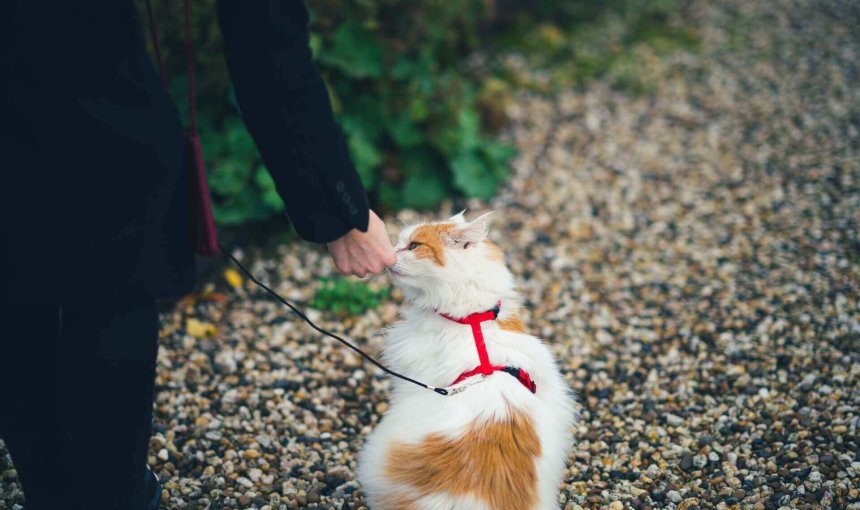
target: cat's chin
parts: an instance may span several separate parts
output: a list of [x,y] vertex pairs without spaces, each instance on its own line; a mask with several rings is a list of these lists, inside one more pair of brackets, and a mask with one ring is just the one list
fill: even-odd
[[389,277],[392,284],[400,288],[409,287],[408,281],[412,279],[410,275],[396,270],[388,267],[387,272]]
[[392,279],[392,280],[400,282],[406,280],[413,280],[417,277],[414,274],[393,268],[394,267],[388,267],[386,270]]

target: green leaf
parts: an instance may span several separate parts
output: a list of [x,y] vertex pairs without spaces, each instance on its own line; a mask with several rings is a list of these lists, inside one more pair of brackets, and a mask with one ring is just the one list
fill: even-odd
[[250,164],[258,159],[258,152],[253,140],[242,123],[238,122],[234,122],[227,125],[226,138],[226,146],[230,158],[241,161],[246,162]]
[[376,139],[381,133],[384,127],[381,113],[378,98],[363,95],[361,96],[353,97],[350,102],[346,106],[346,112],[340,116],[340,121],[345,131],[353,132],[360,131],[369,139]]
[[338,94],[336,89],[327,81],[325,81],[326,88],[331,105],[333,113],[337,116],[342,114],[343,110],[343,104]]
[[496,178],[490,170],[483,159],[478,155],[476,151],[469,151],[458,154],[451,162],[451,167],[454,178],[454,185],[469,197],[490,198],[495,191],[498,183]]
[[328,45],[322,48],[320,52],[320,61],[339,70],[351,78],[379,78],[383,72],[383,49],[377,38],[356,21],[347,21],[338,27],[332,35]]
[[347,138],[347,141],[353,161],[365,187],[369,189],[373,188],[376,184],[377,174],[376,170],[382,160],[382,156],[376,147],[374,141],[362,127],[361,123],[352,118],[345,117],[342,122],[342,126]]
[[216,166],[212,167],[208,174],[208,183],[213,192],[218,194],[227,196],[236,194],[242,191],[247,185],[250,172],[250,167],[243,162],[230,159],[225,159]]
[[438,173],[421,172],[409,175],[406,180],[403,190],[403,200],[405,205],[409,207],[420,208],[430,208],[437,205],[446,195],[447,189],[441,177]]
[[377,190],[377,197],[379,202],[389,208],[396,210],[403,207],[403,192],[402,188],[393,186],[390,182],[383,181],[379,183]]
[[451,191],[450,187],[446,161],[436,152],[428,148],[415,148],[403,152],[400,156],[403,172],[406,176],[401,195],[402,199],[402,205],[418,208],[430,208],[436,206]]
[[215,220],[218,225],[237,225],[246,221],[246,216],[244,210],[241,206],[229,205],[214,203],[213,206],[213,215]]
[[408,111],[411,118],[415,121],[421,121],[428,118],[430,111],[426,99],[420,95],[416,95],[411,98],[408,107]]
[[362,282],[355,282],[345,278],[340,277],[333,279],[323,279],[310,305],[316,309],[328,310],[340,314],[346,313],[352,315],[356,315],[369,309],[378,307],[391,294],[388,289],[375,290]]
[[423,136],[412,119],[405,115],[396,115],[395,117],[387,119],[386,126],[389,134],[398,146],[406,148],[418,145],[423,141]]
[[458,125],[460,130],[461,146],[463,151],[467,151],[473,149],[479,145],[480,141],[480,119],[476,110],[470,107],[466,107],[459,112],[458,119]]
[[401,57],[395,63],[390,72],[390,76],[398,80],[407,79],[416,73],[417,64],[413,59]]
[[240,224],[252,218],[254,214],[251,214],[252,207],[248,200],[246,193],[240,193],[231,197],[230,200],[220,201],[216,201],[213,205],[213,214],[217,223],[221,225],[233,225]]
[[315,59],[319,57],[323,45],[323,41],[321,35],[316,33],[312,33],[309,38],[309,45],[313,58]]
[[275,183],[267,169],[262,165],[258,165],[255,175],[255,181],[260,190],[262,202],[270,209],[274,212],[278,212],[284,210],[284,204],[280,196],[277,191]]
[[516,156],[518,152],[516,147],[502,143],[491,141],[485,141],[482,146],[482,149],[486,156],[488,158],[495,164],[502,165],[506,165],[512,158]]

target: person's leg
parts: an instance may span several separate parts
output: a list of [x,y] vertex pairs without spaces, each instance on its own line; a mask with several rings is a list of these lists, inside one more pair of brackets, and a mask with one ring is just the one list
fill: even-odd
[[4,305],[0,310],[0,322],[4,330],[0,342],[0,435],[10,453],[24,491],[26,510],[44,510],[69,507],[63,505],[65,492],[65,473],[68,469],[63,452],[65,416],[61,407],[61,392],[59,388],[57,350],[59,305]]
[[158,319],[154,301],[142,299],[142,303],[95,308],[64,306],[60,350],[65,354],[60,375],[65,390],[67,413],[67,453],[74,468],[71,475],[74,498],[85,503],[84,509],[108,509],[137,510],[146,508],[145,469],[151,425],[158,329]]

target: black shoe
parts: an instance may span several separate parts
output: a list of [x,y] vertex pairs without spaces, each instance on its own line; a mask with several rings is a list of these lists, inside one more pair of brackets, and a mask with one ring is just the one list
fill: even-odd
[[146,497],[148,502],[148,510],[157,510],[161,499],[162,487],[157,477],[147,465],[145,476]]

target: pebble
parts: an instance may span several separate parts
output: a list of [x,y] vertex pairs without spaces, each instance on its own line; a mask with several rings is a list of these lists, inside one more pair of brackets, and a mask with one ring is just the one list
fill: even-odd
[[686,421],[681,417],[671,413],[666,413],[666,420],[669,425],[675,427],[683,425]]
[[816,380],[816,374],[807,374],[800,383],[799,387],[804,390],[808,390],[812,388]]
[[272,440],[266,435],[257,435],[255,438],[258,443],[264,448],[268,448],[272,445]]
[[679,467],[685,471],[689,471],[693,466],[693,456],[689,452],[685,452],[682,456],[679,462]]

